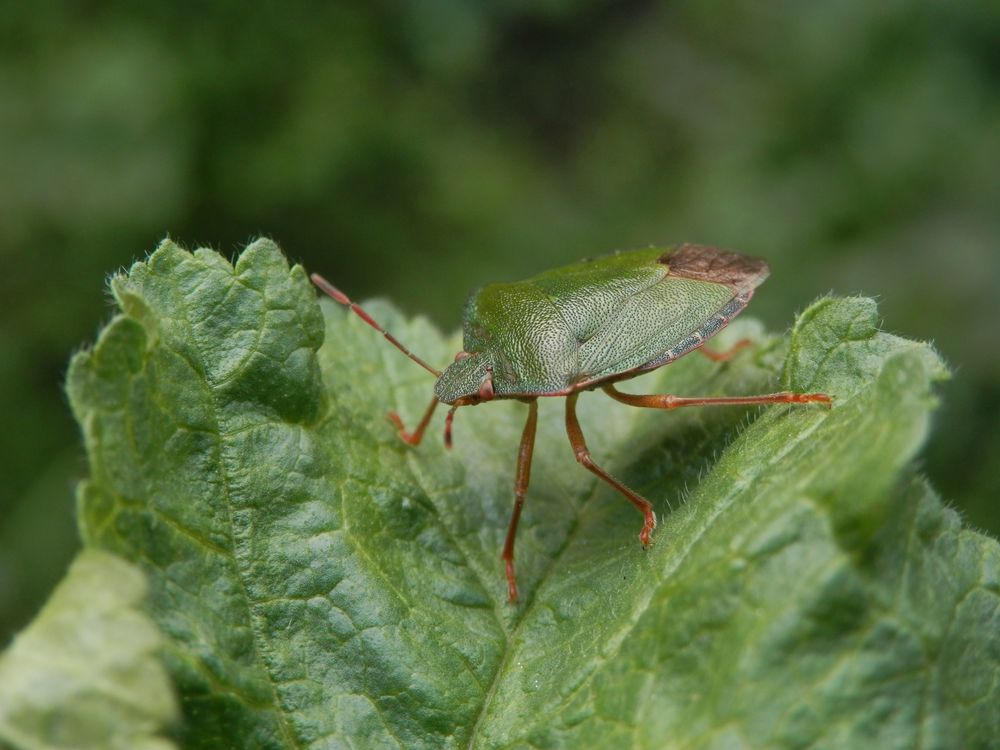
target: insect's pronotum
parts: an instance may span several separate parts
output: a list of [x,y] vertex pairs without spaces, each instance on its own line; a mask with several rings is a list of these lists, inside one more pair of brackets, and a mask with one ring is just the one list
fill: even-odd
[[509,602],[518,600],[514,560],[515,536],[529,482],[539,397],[566,397],[566,430],[577,461],[625,496],[645,517],[638,539],[646,547],[657,522],[651,503],[607,473],[592,459],[575,412],[579,392],[599,388],[614,399],[630,406],[671,409],[687,406],[832,402],[826,394],[785,392],[737,397],[679,397],[671,395],[630,395],[615,389],[615,383],[663,366],[694,350],[722,361],[750,342],[743,340],[721,354],[703,348],[703,344],[742,311],[770,271],[765,261],[704,246],[685,244],[676,247],[623,252],[549,271],[520,282],[488,285],[470,295],[463,318],[463,349],[442,373],[417,357],[350,299],[317,273],[311,278],[322,291],[349,308],[407,356],[437,377],[433,398],[415,430],[409,433],[396,413],[389,414],[405,443],[419,445],[439,401],[450,405],[445,428],[445,443],[451,445],[451,422],[456,408],[498,399],[517,399],[528,404],[528,413],[518,452],[513,509],[501,557],[505,564]]

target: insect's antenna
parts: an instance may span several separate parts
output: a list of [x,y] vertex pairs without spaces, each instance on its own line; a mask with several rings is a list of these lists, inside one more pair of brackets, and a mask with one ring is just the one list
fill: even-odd
[[313,283],[323,292],[339,303],[347,307],[368,324],[378,331],[393,345],[409,358],[414,361],[436,377],[441,377],[441,372],[432,367],[409,350],[370,316],[367,312],[324,278],[317,273],[313,273],[310,277]]
[[458,407],[457,405],[451,407],[447,414],[445,422],[444,440],[446,448],[450,450],[452,447],[452,425],[455,411],[456,411]]

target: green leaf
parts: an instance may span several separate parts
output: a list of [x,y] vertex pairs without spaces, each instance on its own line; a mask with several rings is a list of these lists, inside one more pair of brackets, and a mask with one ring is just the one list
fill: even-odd
[[[789,388],[830,392],[835,406],[682,409],[671,414],[622,406],[594,393],[580,399],[581,421],[596,460],[653,501],[661,521],[653,547],[644,553],[636,539],[642,520],[631,505],[576,464],[563,432],[561,399],[542,399],[531,486],[516,548],[522,604],[508,607],[499,555],[511,506],[515,454],[526,408],[518,402],[497,402],[456,413],[454,451],[442,447],[440,414],[419,449],[401,444],[384,414],[391,408],[415,422],[429,400],[432,380],[361,321],[327,302],[325,325],[303,270],[289,267],[272,242],[258,241],[232,266],[208,250],[190,254],[168,242],[111,286],[123,311],[70,367],[68,390],[86,440],[92,477],[80,487],[80,521],[86,541],[139,561],[151,579],[153,613],[170,640],[166,657],[184,701],[186,747],[748,747],[986,747],[1000,732],[999,552],[996,542],[963,528],[908,468],[928,429],[932,383],[946,372],[929,347],[877,331],[875,303],[865,299],[823,299],[803,313],[788,340],[767,338],[752,320],[738,320],[719,339],[754,338],[758,345],[723,365],[692,356],[627,384],[636,391],[702,395],[774,391],[779,374]],[[422,320],[406,321],[389,305],[374,303],[368,310],[426,360],[444,364],[461,348]]]
[[147,588],[141,572],[121,559],[96,549],[82,551],[35,620],[18,636],[0,658],[0,746],[23,750],[169,750],[175,746],[157,735],[176,718],[177,709],[167,674],[157,654],[163,642],[155,625],[141,607]]

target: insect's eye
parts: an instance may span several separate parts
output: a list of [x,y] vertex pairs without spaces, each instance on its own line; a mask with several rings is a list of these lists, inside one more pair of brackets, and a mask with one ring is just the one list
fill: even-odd
[[456,362],[460,361],[470,356],[469,352],[461,351],[455,355],[454,360]]
[[488,401],[494,399],[494,392],[492,376],[492,369],[489,368],[479,390],[478,396],[481,401]]

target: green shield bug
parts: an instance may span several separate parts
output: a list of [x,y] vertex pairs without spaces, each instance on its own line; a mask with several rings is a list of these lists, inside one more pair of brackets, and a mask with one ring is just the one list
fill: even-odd
[[514,489],[514,505],[501,557],[505,564],[509,602],[518,600],[514,561],[515,535],[528,486],[537,420],[538,397],[566,397],[566,430],[577,461],[621,493],[644,515],[639,540],[648,546],[657,521],[651,503],[604,471],[591,457],[575,411],[579,392],[601,388],[612,398],[630,406],[665,409],[689,406],[832,402],[826,394],[782,392],[738,397],[679,397],[671,395],[632,395],[617,390],[614,384],[662,366],[696,350],[716,360],[724,360],[749,342],[743,340],[724,353],[705,350],[702,345],[741,312],[770,271],[765,261],[705,246],[685,244],[676,247],[623,252],[548,271],[521,282],[488,285],[470,295],[463,315],[463,349],[442,373],[412,353],[356,304],[317,273],[311,278],[322,291],[354,312],[402,352],[436,377],[434,396],[415,430],[409,433],[396,413],[389,414],[405,443],[419,445],[439,401],[451,406],[445,422],[445,441],[450,448],[452,419],[456,409],[498,399],[518,399],[529,406],[518,453]]

